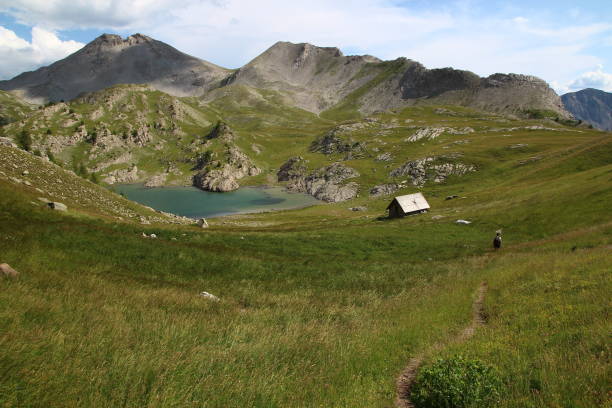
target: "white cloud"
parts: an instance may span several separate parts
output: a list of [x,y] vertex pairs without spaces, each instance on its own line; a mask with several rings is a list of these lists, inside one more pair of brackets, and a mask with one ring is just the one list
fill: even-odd
[[119,0],[0,0],[0,11],[12,15],[19,22],[26,25],[43,27],[54,30],[77,29],[81,28],[116,29],[128,29],[148,25],[154,25],[167,17],[168,11],[174,8],[181,8],[190,3],[201,1],[199,0],[133,0],[129,1]]
[[596,70],[583,73],[582,75],[570,83],[567,87],[569,91],[575,91],[587,88],[594,88],[610,92],[612,92],[612,74],[604,72],[602,65],[599,65]]
[[37,27],[32,27],[32,41],[29,42],[19,37],[12,31],[0,26],[0,60],[3,62],[0,65],[0,78],[4,79],[8,79],[22,72],[32,70],[42,65],[48,64],[65,57],[81,48],[84,44],[74,41],[63,41],[53,32]]

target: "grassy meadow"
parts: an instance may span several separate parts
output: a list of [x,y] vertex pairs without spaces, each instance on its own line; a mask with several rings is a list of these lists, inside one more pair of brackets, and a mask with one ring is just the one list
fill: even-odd
[[[360,173],[361,195],[353,201],[282,212],[239,215],[211,220],[209,230],[180,225],[140,224],[107,216],[97,207],[80,207],[69,191],[56,191],[72,204],[67,214],[49,211],[36,202],[37,192],[0,176],[0,259],[21,272],[18,279],[0,279],[0,407],[392,407],[397,377],[411,357],[424,352],[427,362],[439,356],[461,354],[480,359],[498,370],[504,383],[501,407],[610,407],[610,271],[612,267],[612,140],[609,133],[560,127],[559,131],[516,130],[486,133],[484,122],[467,111],[462,116],[444,117],[445,126],[473,126],[477,132],[402,146],[402,129],[391,130],[383,137],[398,159],[393,168],[407,159],[445,152],[444,147],[464,138],[471,141],[460,146],[465,161],[476,164],[480,171],[439,184],[427,184],[422,190],[433,208],[429,213],[397,220],[382,219],[389,197],[371,198],[366,191],[389,164],[348,160]],[[475,292],[483,280],[489,284],[485,305],[488,322],[464,343],[451,341],[469,324]],[[400,121],[410,119],[430,123],[441,120],[432,108],[409,108],[392,117]],[[496,229],[503,229],[504,247],[495,253],[490,247]],[[280,158],[293,147],[283,142],[273,156]],[[304,153],[315,165],[329,159],[313,153]],[[199,296],[203,290],[220,297],[219,303]],[[367,211],[351,212],[347,207],[366,204]],[[507,126],[531,126],[531,121],[514,121]],[[157,234],[158,239],[142,238],[142,232]],[[455,224],[457,218],[473,221],[470,225]],[[357,139],[370,137],[366,131],[353,135]],[[415,187],[406,187],[401,193],[415,192]]]

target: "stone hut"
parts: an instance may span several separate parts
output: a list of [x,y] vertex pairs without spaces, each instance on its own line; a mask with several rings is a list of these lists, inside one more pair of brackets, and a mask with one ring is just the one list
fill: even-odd
[[426,212],[430,207],[422,193],[416,193],[395,197],[386,209],[389,211],[389,218],[396,218]]

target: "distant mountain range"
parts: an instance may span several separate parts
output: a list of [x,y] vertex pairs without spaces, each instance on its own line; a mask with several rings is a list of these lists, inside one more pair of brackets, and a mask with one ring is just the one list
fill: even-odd
[[612,93],[590,88],[581,91],[564,94],[561,98],[566,109],[576,118],[587,122],[599,129],[612,131]]
[[177,96],[198,96],[209,102],[224,94],[223,88],[235,84],[257,89],[277,92],[285,104],[316,113],[331,109],[355,108],[364,114],[419,104],[458,105],[496,112],[518,113],[534,109],[551,111],[563,117],[569,116],[555,92],[542,80],[535,77],[515,74],[494,74],[484,79],[471,72],[449,68],[427,69],[420,63],[404,58],[386,62],[371,56],[345,56],[336,48],[322,48],[309,44],[277,43],[240,69],[230,70],[185,54],[166,44],[141,34],[135,34],[124,39],[117,35],[104,34],[66,58],[32,72],[25,72],[8,81],[0,81],[0,89],[10,91],[31,102],[42,103],[49,101],[70,100],[85,92],[97,91],[118,84],[149,84],[152,88]]

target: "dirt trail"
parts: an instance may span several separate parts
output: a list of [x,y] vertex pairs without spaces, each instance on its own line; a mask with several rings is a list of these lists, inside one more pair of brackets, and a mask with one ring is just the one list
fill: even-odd
[[410,400],[410,392],[421,364],[424,358],[425,353],[430,353],[441,350],[446,344],[464,342],[474,335],[476,328],[485,324],[487,319],[483,304],[488,287],[487,282],[482,282],[479,287],[477,293],[477,297],[472,306],[472,319],[469,325],[456,336],[444,344],[440,343],[433,344],[425,352],[414,357],[409,360],[408,364],[397,379],[396,386],[397,395],[395,405],[398,408],[413,408],[414,406]]

